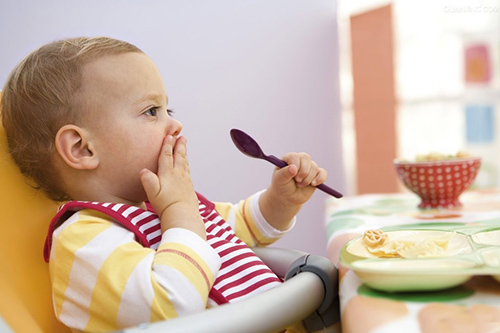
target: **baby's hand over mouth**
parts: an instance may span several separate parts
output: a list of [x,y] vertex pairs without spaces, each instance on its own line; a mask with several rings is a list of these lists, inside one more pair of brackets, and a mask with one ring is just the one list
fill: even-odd
[[186,141],[185,137],[181,137],[175,138],[171,135],[167,135],[163,142],[158,161],[158,170],[157,174],[147,169],[143,169],[140,174],[141,181],[150,202],[160,218],[162,231],[163,232],[170,228],[182,228],[190,230],[196,233],[201,237],[205,239],[206,235],[204,224],[199,212],[197,197],[192,183],[187,155]]

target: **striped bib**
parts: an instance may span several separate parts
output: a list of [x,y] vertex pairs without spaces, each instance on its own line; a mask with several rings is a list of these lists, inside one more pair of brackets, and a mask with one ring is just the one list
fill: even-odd
[[[207,243],[217,252],[221,259],[221,266],[209,295],[209,305],[220,304],[237,301],[249,296],[260,293],[279,285],[281,281],[254,253],[249,247],[236,236],[233,230],[215,209],[215,205],[197,192],[200,214],[204,221],[206,230]],[[137,241],[144,246],[155,250],[159,247],[162,235],[159,218],[154,211],[151,205],[147,202],[147,210],[124,204],[103,203],[79,201],[70,201],[60,207],[50,224],[44,250],[45,262],[49,261],[53,233],[57,227],[74,213],[83,209],[92,209],[108,215],[115,221],[134,233]]]

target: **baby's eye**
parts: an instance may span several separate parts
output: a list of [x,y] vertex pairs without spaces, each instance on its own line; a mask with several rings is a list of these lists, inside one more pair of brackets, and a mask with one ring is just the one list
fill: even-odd
[[151,107],[151,108],[147,110],[144,114],[155,117],[157,116],[157,113],[158,107]]
[[167,109],[167,112],[168,116],[172,117],[172,116],[174,112],[172,109]]

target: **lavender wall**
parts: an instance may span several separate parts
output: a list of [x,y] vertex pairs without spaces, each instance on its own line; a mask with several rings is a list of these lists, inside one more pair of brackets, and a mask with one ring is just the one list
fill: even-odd
[[[306,151],[329,172],[328,184],[340,191],[344,190],[341,149],[341,133],[338,76],[338,45],[335,1],[268,0],[236,1],[231,0],[155,1],[68,1],[58,0],[38,1],[18,0],[4,3],[0,14],[0,83],[2,87],[9,72],[26,53],[44,43],[60,38],[84,35],[105,35],[129,41],[139,46],[157,63],[163,76],[175,117],[183,121],[193,179],[196,189],[212,200],[223,201],[236,201],[268,185],[273,167],[262,161],[247,158],[235,149],[229,137],[229,130],[234,127],[242,129],[253,135],[259,141],[266,152],[279,156],[289,151]],[[300,213],[298,226],[276,245],[283,247],[294,248],[318,254],[326,253],[323,208],[326,195],[318,191]]]

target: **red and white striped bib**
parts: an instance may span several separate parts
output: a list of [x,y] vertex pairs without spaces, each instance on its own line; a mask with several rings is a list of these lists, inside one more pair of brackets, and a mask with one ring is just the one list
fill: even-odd
[[[259,259],[249,247],[236,236],[233,230],[215,209],[215,205],[197,192],[198,197],[200,214],[204,221],[207,234],[207,242],[217,252],[221,259],[221,266],[210,293],[210,299],[217,304],[237,301],[251,295],[260,293],[281,284],[281,280]],[[156,250],[160,246],[161,236],[160,220],[149,203],[147,203],[147,210],[124,204],[102,203],[78,201],[70,201],[60,207],[50,224],[44,250],[45,262],[49,261],[53,233],[58,226],[77,211],[84,209],[90,209],[98,211],[107,215],[134,233],[138,242],[145,246]]]

